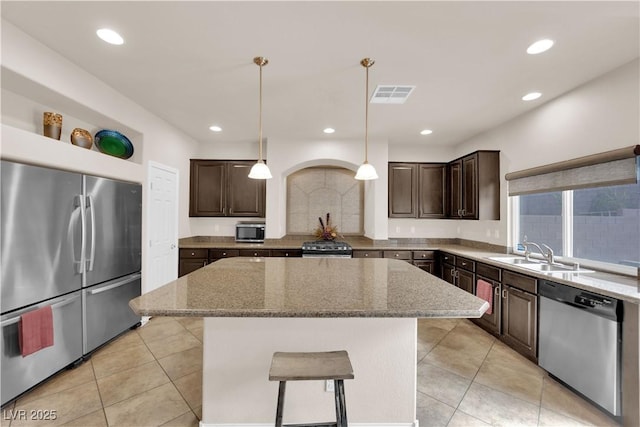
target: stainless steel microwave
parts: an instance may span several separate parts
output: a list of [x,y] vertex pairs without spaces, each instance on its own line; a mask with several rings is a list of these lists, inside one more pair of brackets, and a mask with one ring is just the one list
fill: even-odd
[[235,242],[257,243],[263,243],[265,236],[265,223],[247,222],[240,222],[236,224]]

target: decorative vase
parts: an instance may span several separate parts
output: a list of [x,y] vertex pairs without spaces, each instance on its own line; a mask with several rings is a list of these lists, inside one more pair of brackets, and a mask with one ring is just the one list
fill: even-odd
[[62,126],[62,115],[57,113],[51,112],[44,112],[43,119],[43,135],[60,141]]
[[84,148],[89,149],[92,147],[93,142],[93,138],[91,134],[86,130],[79,128],[75,128],[71,133],[70,138],[73,145]]

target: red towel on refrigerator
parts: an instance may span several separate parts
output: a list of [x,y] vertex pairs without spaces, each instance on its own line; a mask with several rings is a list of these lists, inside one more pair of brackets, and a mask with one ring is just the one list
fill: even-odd
[[47,347],[52,346],[54,342],[53,331],[53,318],[51,306],[45,306],[45,307],[23,314],[19,323],[19,342],[22,356],[24,357]]
[[485,314],[492,314],[493,298],[493,288],[491,284],[479,278],[476,285],[476,296],[488,302],[489,303],[489,307]]

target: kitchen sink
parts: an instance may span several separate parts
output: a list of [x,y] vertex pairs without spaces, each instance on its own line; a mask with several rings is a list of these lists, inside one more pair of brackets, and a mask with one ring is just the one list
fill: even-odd
[[560,264],[550,264],[536,260],[528,260],[523,257],[489,257],[489,259],[510,265],[518,265],[519,267],[528,269],[534,271],[554,273],[591,273],[595,271],[576,267]]
[[491,259],[495,261],[501,262],[509,264],[538,264],[541,262],[533,260],[528,260],[522,257],[489,257],[489,259]]

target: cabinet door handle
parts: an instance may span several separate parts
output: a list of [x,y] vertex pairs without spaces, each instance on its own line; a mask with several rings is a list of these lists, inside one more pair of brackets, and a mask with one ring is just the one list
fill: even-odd
[[254,254],[254,257],[257,257],[258,255],[258,254],[256,251]]
[[497,298],[500,294],[500,291],[498,286],[497,285],[494,289],[494,293]]
[[367,253],[365,253],[364,256],[367,257],[370,255]]
[[461,266],[465,266],[468,264],[465,262],[460,263],[463,265]]
[[227,253],[225,252],[222,253],[223,256],[227,256]]
[[395,257],[399,257],[399,254],[397,253],[396,252]]
[[426,254],[422,254],[422,258],[426,258]]
[[453,269],[451,269],[451,273],[452,277],[456,278],[455,277],[455,270]]
[[502,298],[505,299],[506,299],[507,294],[507,290],[506,289],[502,291]]

